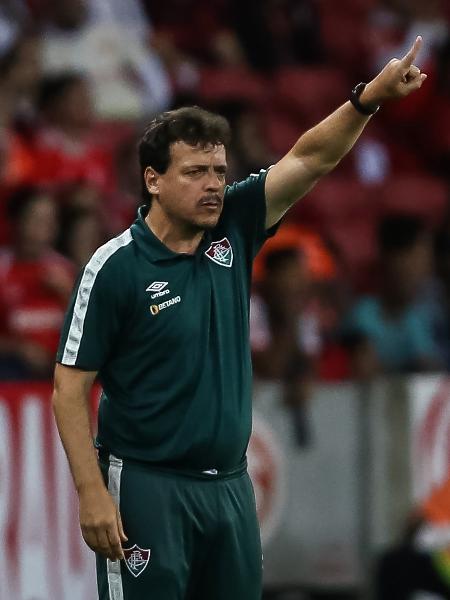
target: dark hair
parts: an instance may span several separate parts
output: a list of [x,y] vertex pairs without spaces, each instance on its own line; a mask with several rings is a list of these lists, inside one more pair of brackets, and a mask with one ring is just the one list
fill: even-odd
[[21,51],[24,45],[29,41],[34,39],[38,39],[38,32],[33,28],[27,27],[26,31],[22,31],[5,51],[0,54],[0,76],[3,78],[8,77],[16,65]]
[[4,77],[8,76],[13,68],[15,67],[18,55],[22,44],[22,40],[16,40],[4,53],[0,55],[0,76]]
[[24,185],[17,188],[9,195],[6,206],[6,214],[9,221],[13,223],[17,223],[21,219],[28,209],[31,204],[40,198],[47,195],[49,193],[44,189],[29,185]]
[[60,222],[59,237],[56,243],[57,250],[66,256],[70,257],[69,246],[70,248],[71,237],[77,225],[85,219],[94,218],[98,223],[101,230],[101,235],[104,239],[107,234],[103,231],[103,227],[98,212],[95,208],[80,206],[76,206],[68,204],[63,204],[59,212]]
[[425,235],[428,230],[423,219],[417,216],[409,215],[391,215],[383,218],[378,227],[377,236],[379,248],[382,253],[388,253],[397,252],[410,249]]
[[301,255],[301,253],[299,249],[295,247],[286,247],[270,251],[266,256],[264,262],[265,269],[269,272],[273,272],[282,267],[287,263],[290,263],[294,261],[298,261]]
[[174,142],[181,141],[192,146],[200,145],[203,147],[222,144],[227,147],[231,139],[230,127],[226,119],[218,114],[212,113],[197,106],[180,108],[160,114],[148,125],[139,144],[139,156],[142,186],[142,196],[145,203],[149,205],[152,197],[147,189],[144,176],[146,168],[150,166],[160,173],[165,173],[170,163],[170,147]]
[[71,87],[84,81],[84,77],[81,73],[75,72],[64,72],[46,76],[40,81],[37,96],[37,106],[40,111],[43,111],[53,107]]

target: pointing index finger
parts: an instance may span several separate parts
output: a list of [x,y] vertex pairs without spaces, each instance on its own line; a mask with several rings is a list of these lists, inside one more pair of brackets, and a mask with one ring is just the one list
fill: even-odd
[[413,63],[422,45],[422,41],[423,41],[421,36],[417,36],[415,42],[405,56],[403,57],[402,62],[405,67],[410,67]]

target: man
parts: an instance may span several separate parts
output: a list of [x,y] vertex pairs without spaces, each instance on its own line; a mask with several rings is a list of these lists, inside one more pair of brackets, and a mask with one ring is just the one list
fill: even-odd
[[433,485],[424,499],[411,515],[401,539],[398,543],[384,551],[379,558],[375,571],[375,598],[382,600],[407,600],[426,592],[431,593],[433,598],[449,598],[450,594],[450,478],[446,478],[442,483]]
[[[170,104],[172,93],[169,78],[156,52],[150,43],[152,32],[144,15],[139,19],[139,14],[144,12],[136,1],[116,2],[112,3],[108,0],[46,0],[44,13],[42,43],[44,73],[49,75],[68,71],[83,72],[88,76],[97,118],[102,120],[141,119],[155,114]],[[130,22],[130,16],[134,13],[140,25]],[[119,17],[118,11],[128,14]]]
[[250,302],[250,340],[254,373],[256,377],[277,381],[281,384],[283,403],[290,412],[296,439],[299,446],[304,448],[311,443],[307,407],[321,343],[317,307],[314,302],[312,281],[305,258],[296,247],[271,250],[265,257],[264,276]]
[[[225,188],[228,129],[223,119],[194,107],[162,114],[150,124],[139,147],[145,199],[151,206],[140,210],[138,219],[130,229],[98,249],[82,273],[70,305],[57,358],[54,399],[55,414],[79,496],[81,529],[86,543],[96,552],[100,599],[135,599],[256,600],[261,596],[261,553],[253,492],[246,471],[245,454],[251,427],[251,370],[248,337],[248,313],[252,259],[283,214],[348,152],[381,102],[406,95],[420,87],[426,77],[412,64],[421,44],[420,37],[403,60],[392,60],[369,85],[356,87],[351,100],[299,139],[290,152],[269,170]],[[100,464],[92,446],[88,402],[90,388],[98,374],[104,390],[100,406],[97,442]]]
[[380,372],[415,372],[435,370],[439,368],[439,353],[435,342],[432,322],[433,306],[425,296],[424,290],[431,274],[432,256],[432,241],[431,234],[423,220],[418,217],[405,215],[390,215],[381,220],[377,232],[380,263],[380,293],[360,299],[347,317],[347,329],[350,335],[356,335],[361,341],[355,348],[356,368],[365,352],[374,355],[372,376]]

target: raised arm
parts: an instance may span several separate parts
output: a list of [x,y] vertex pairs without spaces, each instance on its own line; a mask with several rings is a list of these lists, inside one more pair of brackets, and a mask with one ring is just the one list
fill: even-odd
[[91,549],[101,553],[112,560],[124,558],[121,543],[127,539],[123,531],[120,514],[104,483],[93,444],[90,415],[90,392],[97,373],[57,364],[55,371],[55,381],[53,397],[53,407],[60,436],[67,455],[79,499],[80,524],[84,540]]
[[[333,169],[352,147],[357,140],[370,119],[370,115],[360,113],[349,100],[320,123],[302,135],[291,150],[268,171],[266,182],[266,199],[267,207],[266,228],[273,226],[293,204],[310,190],[318,180]],[[420,35],[403,59],[392,59],[374,79],[366,86],[359,99],[362,106],[373,111],[386,100],[405,97],[420,87],[426,77],[413,63],[422,43]]]

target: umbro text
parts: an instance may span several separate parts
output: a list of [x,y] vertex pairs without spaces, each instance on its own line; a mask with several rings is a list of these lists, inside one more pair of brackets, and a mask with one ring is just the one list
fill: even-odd
[[170,290],[168,289],[166,289],[159,292],[157,292],[151,295],[151,299],[154,299],[170,293]]

